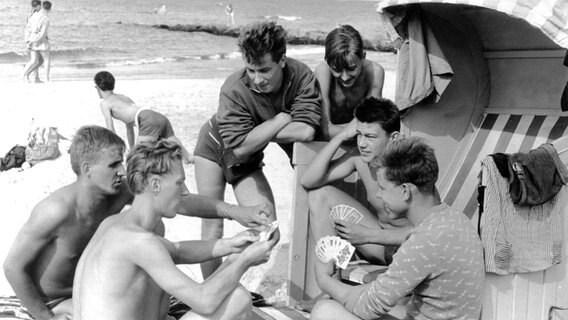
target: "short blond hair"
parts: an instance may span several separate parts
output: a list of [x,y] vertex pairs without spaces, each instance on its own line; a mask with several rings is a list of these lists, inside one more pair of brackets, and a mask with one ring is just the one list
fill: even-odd
[[134,194],[139,194],[143,193],[148,183],[149,176],[153,174],[162,175],[169,173],[171,171],[174,161],[181,161],[182,157],[182,153],[180,145],[170,140],[164,139],[154,142],[144,142],[139,144],[134,147],[127,157],[127,181],[130,191]]

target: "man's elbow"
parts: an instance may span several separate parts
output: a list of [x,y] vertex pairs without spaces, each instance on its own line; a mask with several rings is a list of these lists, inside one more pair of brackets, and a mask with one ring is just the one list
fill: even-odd
[[8,281],[10,283],[12,283],[19,272],[19,268],[16,267],[11,261],[7,259],[7,260],[4,261],[3,265],[3,269],[5,277]]
[[310,126],[298,131],[297,140],[299,142],[306,142],[313,141],[315,137],[316,130],[312,127],[308,127]]

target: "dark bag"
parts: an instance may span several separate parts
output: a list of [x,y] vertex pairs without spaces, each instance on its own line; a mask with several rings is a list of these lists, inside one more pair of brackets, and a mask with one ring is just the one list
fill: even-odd
[[24,146],[16,145],[10,149],[4,158],[0,158],[0,171],[4,171],[13,168],[20,168],[26,160],[25,153],[26,148]]
[[538,148],[525,153],[505,154],[501,153],[493,154],[492,156],[502,176],[508,180],[509,184],[509,192],[513,203],[520,205],[539,205],[545,203],[557,194],[566,182],[566,167],[560,161],[552,145],[548,144],[543,144]]

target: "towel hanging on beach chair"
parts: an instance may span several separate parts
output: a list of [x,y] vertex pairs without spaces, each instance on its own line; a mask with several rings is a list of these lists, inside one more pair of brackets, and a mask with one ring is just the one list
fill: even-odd
[[482,160],[483,178],[486,184],[483,213],[480,218],[481,232],[481,237],[484,249],[486,271],[501,274],[523,273],[544,270],[553,265],[561,263],[561,256],[563,241],[561,213],[565,208],[568,197],[565,187],[547,202],[541,205],[527,206],[521,206],[514,204],[510,196],[508,181],[502,177],[492,157],[488,156]]

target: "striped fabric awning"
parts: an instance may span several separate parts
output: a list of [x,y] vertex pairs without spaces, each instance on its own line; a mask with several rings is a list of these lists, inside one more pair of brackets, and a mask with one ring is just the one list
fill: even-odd
[[460,0],[443,0],[438,1],[426,0],[381,0],[377,5],[377,12],[382,13],[384,9],[393,6],[417,3],[430,3],[459,4],[484,7],[502,12],[511,16],[525,20],[533,26],[539,29],[552,40],[563,48],[568,48],[568,1],[564,0],[472,0],[468,1]]
[[481,168],[481,160],[489,154],[500,152],[505,153],[528,152],[544,143],[553,141],[567,134],[568,116],[548,115],[510,114],[488,113],[474,136],[470,146],[459,161],[459,169],[455,174],[449,187],[441,194],[444,201],[456,209],[461,211],[471,217],[477,211],[477,192],[478,178]]

